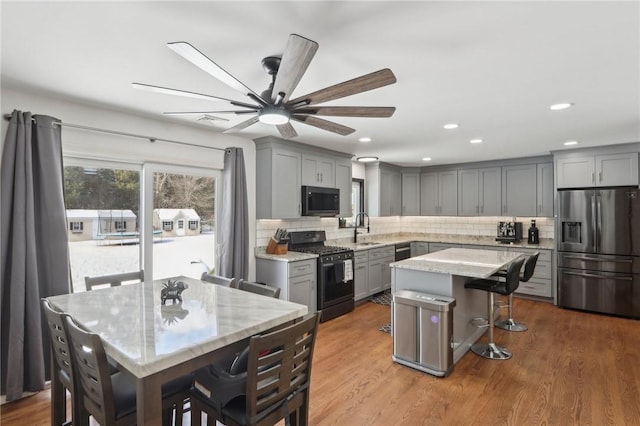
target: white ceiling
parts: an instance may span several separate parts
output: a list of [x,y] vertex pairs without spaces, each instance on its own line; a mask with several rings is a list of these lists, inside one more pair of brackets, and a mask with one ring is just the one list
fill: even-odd
[[[221,2],[6,2],[2,3],[2,87],[28,88],[102,105],[221,131],[244,119],[231,116],[229,122],[200,123],[191,118],[164,117],[161,112],[228,109],[224,104],[133,90],[130,83],[141,82],[242,100],[249,100],[167,49],[166,42],[188,41],[257,93],[267,88],[270,80],[259,63],[264,56],[281,53],[291,32],[318,41],[320,48],[292,97],[302,95],[388,66],[396,75],[396,84],[329,103],[333,105],[396,106],[393,118],[328,118],[358,130],[346,138],[295,122],[299,141],[349,153],[379,156],[381,161],[406,165],[426,165],[421,157],[430,156],[432,165],[550,154],[551,150],[564,149],[563,141],[578,140],[583,147],[640,141],[640,2],[615,2],[483,2],[402,2],[398,1],[350,2]],[[279,135],[274,127],[258,123],[238,133],[252,139],[267,135]],[[556,102],[574,102],[574,108],[553,112],[547,107]],[[443,130],[442,125],[449,122],[461,123],[458,130]],[[374,138],[368,145],[357,141],[362,135]],[[483,144],[469,145],[471,138],[483,138]]]

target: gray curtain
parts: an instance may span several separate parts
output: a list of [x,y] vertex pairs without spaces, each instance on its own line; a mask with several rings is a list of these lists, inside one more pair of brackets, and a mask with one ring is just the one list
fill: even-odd
[[221,219],[219,223],[219,235],[218,239],[219,247],[218,264],[216,268],[216,274],[229,278],[248,279],[249,242],[247,194],[245,167],[242,148],[226,148],[224,160],[224,168],[222,176],[222,192]]
[[20,398],[24,392],[42,390],[49,368],[49,345],[41,317],[40,298],[69,292],[69,265],[65,210],[63,192],[63,170],[60,126],[54,125],[55,118],[41,115],[33,116],[28,112],[13,111],[6,135],[1,166],[0,208],[1,230],[0,274],[1,340],[1,390],[8,401]]

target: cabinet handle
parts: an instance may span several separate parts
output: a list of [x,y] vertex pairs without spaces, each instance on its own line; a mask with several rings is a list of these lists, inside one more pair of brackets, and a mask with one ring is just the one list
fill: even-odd
[[538,212],[541,213],[542,213],[542,206],[540,203],[538,206]]
[[299,202],[298,209],[298,213],[301,214],[301,205]]
[[602,172],[599,172],[599,182],[602,182]]
[[592,172],[591,175],[592,175],[591,177],[592,183],[595,183],[595,173]]

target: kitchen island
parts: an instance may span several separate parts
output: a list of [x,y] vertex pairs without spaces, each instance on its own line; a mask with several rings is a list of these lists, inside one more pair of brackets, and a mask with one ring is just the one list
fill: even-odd
[[[419,256],[390,264],[392,271],[392,295],[404,289],[456,299],[453,311],[453,361],[455,365],[487,329],[478,327],[474,324],[474,319],[487,317],[487,292],[464,288],[464,284],[472,279],[489,277],[515,260],[523,256],[521,253],[478,249],[452,248]],[[403,333],[403,329],[398,329],[392,317],[392,333]]]

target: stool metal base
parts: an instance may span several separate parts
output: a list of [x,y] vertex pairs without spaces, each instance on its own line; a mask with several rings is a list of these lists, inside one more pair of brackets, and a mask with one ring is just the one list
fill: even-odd
[[495,327],[509,331],[518,332],[528,331],[528,327],[522,323],[518,323],[511,318],[506,320],[502,320],[495,323]]
[[485,358],[492,359],[506,360],[512,358],[512,353],[508,349],[498,346],[493,343],[489,343],[487,344],[476,344],[472,345],[471,350],[476,354]]

